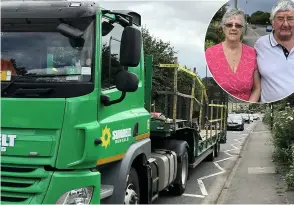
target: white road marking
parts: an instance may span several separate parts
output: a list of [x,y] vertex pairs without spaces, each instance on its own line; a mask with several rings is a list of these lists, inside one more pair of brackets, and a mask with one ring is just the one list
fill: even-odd
[[[218,163],[224,161],[229,160],[234,158],[236,157],[232,155],[227,152],[239,150],[242,143],[244,142],[245,138],[246,137],[241,137],[237,139],[235,139],[233,140],[238,142],[230,145],[231,146],[235,149],[230,149],[223,152],[226,154],[230,157],[213,162],[213,164],[221,171],[219,172],[205,176],[202,177],[197,179],[198,184],[202,194],[207,197],[208,193],[202,180],[215,176],[222,174],[226,172],[227,171],[218,164]],[[242,134],[242,136],[249,135],[247,134]],[[240,147],[237,147],[238,146]]]
[[203,181],[200,179],[197,180],[202,194],[205,196],[208,195],[208,194],[204,185]]
[[215,162],[216,163],[217,163],[228,160],[234,158],[232,157],[227,157],[229,158],[222,159]]
[[[208,193],[202,180],[215,176],[222,174],[226,172],[226,170],[217,163],[233,159],[234,158],[236,158],[237,157],[232,155],[228,152],[238,150],[242,147],[241,146],[245,140],[245,136],[248,136],[251,132],[252,134],[252,130],[249,130],[254,124],[252,124],[247,128],[250,132],[246,134],[241,134],[241,136],[244,136],[237,139],[235,139],[233,140],[238,142],[230,145],[231,146],[235,149],[231,149],[222,151],[230,157],[224,159],[218,160],[212,163],[221,171],[219,172],[205,176],[202,177],[197,179],[198,185],[202,194],[203,195],[192,194],[188,194],[184,193],[183,196],[193,197],[198,198],[206,198],[204,197],[208,195]],[[240,147],[237,147],[238,146]]]
[[251,28],[248,28],[258,37],[260,37],[260,35],[255,31]]
[[234,158],[232,157],[234,156],[227,152],[231,151],[232,150],[228,150],[223,152],[228,155],[229,156],[231,157],[229,158]]
[[183,196],[186,196],[198,198],[205,198],[205,196],[203,195],[187,194],[183,194]]

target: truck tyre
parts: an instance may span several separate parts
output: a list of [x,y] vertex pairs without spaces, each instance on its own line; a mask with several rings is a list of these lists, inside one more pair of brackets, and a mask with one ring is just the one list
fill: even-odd
[[189,162],[188,158],[188,154],[187,147],[182,155],[182,159],[181,163],[178,163],[177,171],[177,175],[174,183],[172,187],[169,188],[169,191],[173,194],[178,196],[182,195],[185,191],[187,184],[188,174]]
[[220,143],[218,142],[217,141],[214,147],[215,152],[214,150],[215,153],[215,157],[218,157],[220,149]]
[[207,160],[209,161],[213,161],[215,156],[216,151],[215,153],[215,148],[214,146],[212,150],[214,151],[212,153],[207,156]]
[[139,204],[140,202],[140,193],[139,180],[137,172],[132,166],[129,173],[128,181],[127,182],[126,191],[125,195],[124,204]]

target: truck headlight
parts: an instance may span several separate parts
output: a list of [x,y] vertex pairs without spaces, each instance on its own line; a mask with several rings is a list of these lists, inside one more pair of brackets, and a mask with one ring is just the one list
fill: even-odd
[[93,191],[93,187],[85,187],[83,188],[75,189],[67,192],[62,195],[57,201],[56,204],[76,204],[80,205],[89,204],[92,197]]

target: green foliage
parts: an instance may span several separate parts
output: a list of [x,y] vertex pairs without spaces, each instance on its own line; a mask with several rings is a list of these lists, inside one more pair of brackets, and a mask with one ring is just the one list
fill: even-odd
[[205,50],[209,47],[213,46],[214,45],[216,44],[214,42],[210,40],[206,40],[205,43]]
[[[171,64],[173,63],[177,53],[171,45],[170,42],[164,42],[160,39],[158,39],[151,35],[148,29],[144,28],[142,28],[143,43],[144,47],[144,54],[145,60],[147,55],[152,55],[153,57],[153,68],[154,68],[160,64]],[[172,83],[170,80],[170,75],[162,69],[153,69],[153,79],[152,85],[154,90],[156,91],[165,90],[164,87],[170,88],[172,87]]]
[[[142,32],[144,47],[144,54],[145,60],[147,55],[153,55],[153,68],[152,89],[154,94],[157,91],[173,91],[174,86],[173,85],[173,75],[174,73],[172,69],[166,68],[159,68],[158,65],[161,64],[171,64],[175,63],[175,59],[177,52],[174,48],[170,43],[171,42],[166,42],[151,35],[147,28],[142,28]],[[178,72],[177,90],[184,94],[191,95],[193,81],[190,75],[185,72]],[[165,107],[164,103],[164,96],[162,95],[159,97],[153,94],[153,101],[156,97],[156,107]],[[195,92],[195,98],[200,100],[201,95],[201,87],[197,85]],[[172,98],[167,98],[168,106],[172,106]],[[186,101],[191,101],[187,98],[185,98]]]
[[227,2],[222,8],[218,10],[218,11],[214,16],[211,21],[208,27],[205,40],[206,44],[205,45],[205,50],[212,45],[214,45],[224,41],[225,37],[225,36],[220,26],[220,22],[221,22],[223,16],[227,10],[229,5]]
[[250,20],[252,24],[267,25],[271,22],[269,21],[270,15],[271,14],[267,12],[257,11],[255,12],[251,15]]
[[227,3],[223,5],[217,12],[212,19],[212,21],[221,21],[221,20],[226,12],[229,6],[229,3]]
[[248,23],[251,23],[251,16],[248,14],[246,14],[245,17]]
[[270,125],[271,119],[271,112],[270,108],[266,108],[265,111],[263,121],[265,124]]
[[293,165],[294,159],[294,144],[292,144],[292,165],[290,165],[288,170],[289,170],[285,177],[285,180],[288,186],[293,189],[294,187],[294,163]]
[[208,28],[206,35],[206,39],[204,40],[208,41],[212,41],[215,44],[217,44],[223,41],[224,41],[225,37],[225,36],[221,28],[220,27],[219,22],[211,22],[211,23]]
[[259,112],[266,109],[266,104],[260,104],[254,103],[250,103],[249,106],[249,110],[256,111],[254,112]]
[[294,92],[293,94],[286,98],[286,102],[289,103],[290,106],[294,107]]
[[286,181],[289,187],[293,187],[294,183],[294,134],[293,136],[294,130],[294,109],[292,109],[288,108],[288,109],[278,111],[277,109],[274,113],[274,118],[273,131],[272,129],[273,135],[273,142],[275,149],[273,154],[273,158],[276,163],[284,167],[287,173],[286,176]]

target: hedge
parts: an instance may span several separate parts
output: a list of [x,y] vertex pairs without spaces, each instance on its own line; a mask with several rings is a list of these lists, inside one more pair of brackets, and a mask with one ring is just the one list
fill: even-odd
[[[274,119],[273,117],[272,139],[274,147],[273,159],[278,166],[283,168],[283,172],[285,173],[285,180],[287,184],[290,189],[294,188],[294,109],[289,108],[284,110],[278,111],[273,112]],[[263,120],[266,124],[270,124],[270,110],[266,110],[265,115]]]

